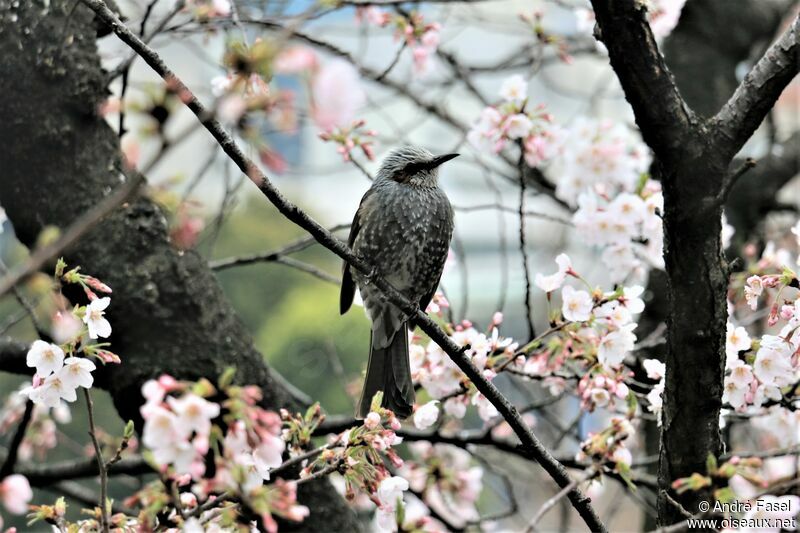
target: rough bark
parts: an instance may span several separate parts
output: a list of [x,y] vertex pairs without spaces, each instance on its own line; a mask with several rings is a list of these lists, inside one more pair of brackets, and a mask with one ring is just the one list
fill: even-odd
[[[31,246],[46,225],[64,227],[119,185],[120,177],[114,167],[120,162],[117,136],[97,113],[97,105],[106,97],[105,80],[96,51],[92,12],[68,0],[35,1],[23,2],[0,0],[0,92],[4,99],[0,111],[0,169],[0,197],[20,241]],[[115,211],[66,254],[66,260],[101,278],[115,289],[108,315],[113,325],[112,347],[123,358],[123,365],[111,366],[98,376],[98,384],[109,390],[121,418],[137,420],[143,381],[166,372],[182,379],[215,378],[227,367],[236,366],[239,380],[262,386],[265,408],[298,407],[288,390],[272,376],[248,333],[223,294],[204,260],[194,252],[178,253],[168,241],[165,219],[158,207],[146,197],[140,197]],[[299,497],[313,512],[299,530],[359,530],[358,522],[327,481],[302,485]]]

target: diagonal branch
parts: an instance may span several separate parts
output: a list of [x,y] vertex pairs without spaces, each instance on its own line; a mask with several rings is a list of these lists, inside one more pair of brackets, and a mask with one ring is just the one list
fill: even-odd
[[794,19],[791,25],[751,69],[728,101],[712,120],[715,130],[715,144],[729,157],[733,157],[756,130],[785,88],[800,71],[800,15]]
[[635,0],[591,0],[599,29],[597,37],[608,47],[610,62],[620,81],[626,97],[634,112],[637,124],[645,141],[662,160],[676,160],[684,152],[686,136],[695,128],[696,116],[684,101],[660,52],[654,36],[646,19],[646,6]]
[[0,371],[17,374],[32,375],[34,370],[26,365],[26,356],[29,346],[25,343],[6,337],[0,339]]
[[[524,422],[517,410],[477,368],[464,353],[431,318],[401,294],[381,276],[375,274],[372,266],[362,258],[354,254],[349,247],[298,207],[285,198],[253,161],[246,157],[234,140],[213,117],[179,78],[170,70],[157,53],[144,43],[120,21],[102,0],[83,0],[84,4],[94,11],[98,18],[107,23],[118,37],[140,55],[145,62],[174,89],[184,103],[197,117],[231,159],[254,183],[276,208],[287,218],[308,232],[319,242],[365,275],[386,295],[387,299],[409,316],[413,317],[422,330],[443,349],[506,420],[517,435],[526,451],[542,466],[561,488],[569,486],[572,481],[565,467],[555,459]],[[569,491],[568,496],[574,507],[592,531],[603,532],[607,530],[595,512],[589,499],[575,487]]]

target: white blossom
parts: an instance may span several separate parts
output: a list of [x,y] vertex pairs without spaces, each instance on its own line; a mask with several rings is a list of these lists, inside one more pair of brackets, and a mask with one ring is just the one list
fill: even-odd
[[515,74],[505,79],[502,84],[500,89],[499,94],[504,100],[509,102],[520,103],[527,98],[527,81],[519,74]]
[[416,428],[422,430],[428,429],[430,427],[435,423],[439,415],[438,401],[434,400],[421,406],[414,412],[413,421]]
[[91,372],[95,370],[96,366],[93,362],[86,358],[70,357],[64,361],[64,366],[58,371],[58,375],[62,382],[67,387],[76,388],[80,386],[86,388],[91,388],[93,382],[93,378]]
[[32,344],[26,356],[26,362],[27,366],[36,368],[36,372],[40,377],[44,378],[57,371],[62,367],[65,355],[62,349],[57,345],[40,340],[36,340]]
[[582,322],[587,320],[591,317],[591,313],[593,306],[593,302],[591,297],[588,292],[581,290],[576,290],[569,286],[565,286],[562,290],[562,314],[566,320],[577,322]]
[[111,325],[104,316],[104,311],[110,303],[110,297],[104,297],[92,301],[87,307],[83,320],[87,324],[90,338],[95,339],[99,337],[106,338],[110,336],[111,332]]

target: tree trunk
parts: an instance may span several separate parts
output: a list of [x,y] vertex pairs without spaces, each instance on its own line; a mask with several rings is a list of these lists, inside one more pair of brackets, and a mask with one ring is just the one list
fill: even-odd
[[[107,95],[106,82],[96,51],[96,32],[91,11],[73,0],[27,1],[0,0],[0,126],[0,199],[21,242],[32,247],[42,229],[49,225],[64,227],[120,185],[118,138],[97,112],[98,106]],[[215,378],[227,367],[236,366],[238,381],[259,385],[264,393],[263,406],[271,409],[300,407],[287,389],[271,375],[250,336],[225,297],[203,258],[193,252],[179,252],[169,244],[165,219],[159,208],[143,195],[112,213],[66,253],[66,261],[106,281],[114,290],[108,315],[113,327],[112,348],[124,361],[98,372],[98,385],[109,390],[121,418],[139,420],[140,388],[146,380],[166,372],[180,379]],[[312,513],[297,529],[312,531],[355,531],[361,529],[355,517],[327,481],[301,485],[300,498]]]

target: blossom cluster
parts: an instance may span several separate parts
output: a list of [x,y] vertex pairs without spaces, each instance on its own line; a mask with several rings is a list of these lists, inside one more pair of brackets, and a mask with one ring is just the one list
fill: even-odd
[[[17,451],[19,459],[23,461],[42,460],[46,455],[48,451],[54,449],[58,444],[58,432],[57,424],[68,424],[73,417],[67,403],[61,402],[54,408],[47,407],[43,404],[35,404],[24,438]],[[24,416],[27,399],[21,392],[30,386],[30,382],[25,382],[19,389],[8,396],[0,412],[0,434],[9,435]]]
[[[475,406],[480,417],[485,421],[489,421],[497,417],[498,413],[494,406],[470,383],[446,353],[435,342],[430,341],[424,346],[419,343],[419,339],[412,336],[410,346],[410,355],[412,378],[423,387],[428,395],[435,400],[443,400],[442,407],[445,413],[458,420],[465,416],[469,404]],[[464,321],[452,328],[451,339],[456,344],[465,348],[465,354],[487,379],[492,380],[496,375],[495,366],[513,356],[518,346],[512,339],[499,336],[499,327],[502,320],[502,314],[496,313],[486,333],[478,331],[470,321]],[[439,416],[438,402],[430,402],[418,408],[414,415],[414,421],[418,428],[424,429],[432,425]]]
[[356,120],[350,126],[337,128],[320,133],[319,136],[322,140],[333,142],[338,145],[337,151],[346,163],[352,160],[352,153],[356,148],[360,149],[366,158],[370,160],[374,160],[373,140],[376,135],[376,131],[365,128],[365,120]]
[[556,196],[569,204],[578,207],[572,218],[579,238],[587,244],[604,248],[601,258],[609,271],[612,282],[621,282],[632,273],[650,267],[663,268],[663,228],[661,216],[663,209],[663,198],[659,182],[648,179],[646,172],[650,163],[650,157],[645,145],[624,126],[606,121],[595,121],[579,119],[565,132],[564,143],[569,149],[562,150],[553,162],[554,175],[559,176],[556,186]]
[[53,339],[64,341],[59,344],[38,339],[32,343],[26,355],[26,365],[36,370],[31,383],[20,392],[36,404],[51,408],[58,408],[63,401],[74,402],[77,397],[76,390],[81,387],[88,389],[93,385],[92,372],[97,368],[92,358],[104,363],[120,363],[119,357],[106,349],[108,343],[93,343],[89,341],[111,336],[111,325],[105,317],[105,311],[110,304],[110,297],[98,297],[95,291],[110,294],[112,290],[97,278],[80,273],[79,266],[66,272],[66,264],[60,259],[56,268],[55,278],[60,291],[61,283],[80,285],[90,302],[84,306],[75,306],[67,318],[67,311],[59,311],[53,319]]
[[422,441],[409,444],[413,459],[406,461],[401,471],[415,493],[423,495],[425,502],[441,516],[447,517],[449,523],[463,526],[468,522],[477,520],[479,515],[476,505],[483,488],[483,468],[473,464],[469,452],[451,445],[441,444],[432,444]]
[[499,104],[484,108],[479,119],[468,132],[468,141],[478,150],[490,153],[499,153],[509,144],[521,144],[527,164],[534,167],[548,161],[557,154],[561,146],[561,129],[552,124],[552,116],[544,110],[543,104],[530,109],[528,105],[528,89],[526,81],[520,74],[509,76],[502,84],[499,93],[502,100]]
[[623,124],[580,118],[567,127],[558,126],[540,104],[532,111],[528,107],[527,82],[518,73],[505,79],[500,89],[501,103],[484,109],[468,134],[469,142],[480,151],[498,154],[510,144],[519,144],[527,164],[532,167],[547,166],[548,174],[559,177],[555,180],[555,196],[576,210],[572,220],[580,238],[588,244],[603,247],[602,260],[608,268],[612,282],[623,282],[631,273],[644,274],[648,267],[663,268],[663,228],[661,216],[663,201],[660,184],[649,178],[647,172],[652,159],[646,145]]
[[[752,340],[745,327],[728,323],[726,342],[726,371],[723,400],[736,410],[742,411],[749,407],[757,408],[769,403],[781,403],[785,396],[787,401],[796,401],[796,384],[800,382],[800,333],[800,294],[797,274],[784,263],[777,264],[773,261],[763,260],[754,268],[761,271],[746,277],[741,285],[741,296],[745,303],[744,309],[755,311],[758,307],[760,297],[772,299],[767,318],[767,328],[781,328],[774,332],[766,333],[756,340]],[[774,292],[774,297],[770,298],[770,292]]]
[[[227,372],[216,387],[206,379],[193,383],[180,382],[167,375],[144,383],[142,392],[145,402],[140,409],[144,422],[142,441],[153,463],[162,473],[182,486],[194,482],[192,490],[185,493],[206,501],[228,491],[242,494],[270,532],[276,530],[274,514],[292,520],[303,520],[309,510],[297,505],[294,486],[276,482],[266,490],[263,484],[271,479],[270,471],[281,465],[286,444],[282,436],[282,421],[280,415],[256,406],[261,397],[259,388],[231,386],[229,382],[233,373]],[[214,476],[206,477],[209,453],[213,456]],[[208,399],[223,396],[222,402]]]
[[[535,278],[535,285],[546,292],[549,302],[555,290],[561,289],[561,307],[551,315],[551,322],[560,334],[543,346],[535,345],[523,367],[525,373],[531,376],[541,376],[554,375],[566,368],[583,375],[577,384],[584,408],[591,410],[597,407],[613,406],[614,398],[627,399],[631,393],[625,383],[630,374],[623,366],[625,359],[633,349],[636,339],[634,317],[644,311],[643,287],[637,285],[619,288],[610,292],[604,292],[597,288],[592,288],[574,269],[568,256],[562,253],[556,260],[559,270],[555,273],[547,276],[539,274]],[[568,278],[573,278],[584,284],[587,290],[577,289],[564,284]]]
[[367,23],[382,27],[393,26],[395,30],[395,38],[402,39],[404,46],[411,50],[416,74],[425,74],[431,71],[431,58],[436,52],[440,42],[441,25],[436,22],[426,22],[422,14],[414,10],[409,14],[397,14],[393,15],[375,6],[356,8],[356,20],[361,23]]

